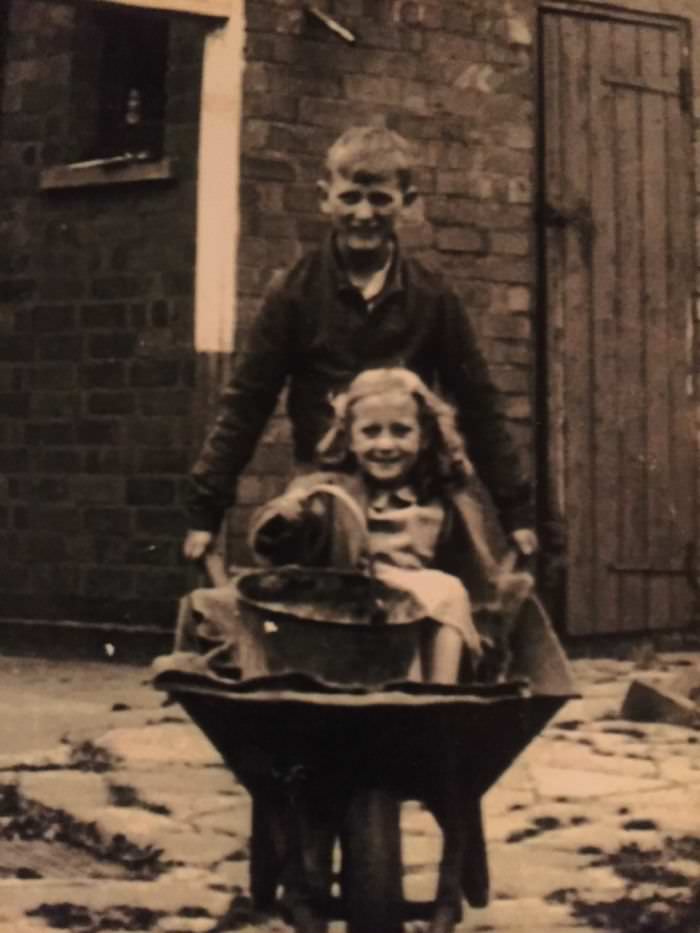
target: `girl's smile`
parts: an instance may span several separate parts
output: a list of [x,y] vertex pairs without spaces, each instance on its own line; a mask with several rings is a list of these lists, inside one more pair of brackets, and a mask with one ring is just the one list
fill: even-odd
[[349,446],[362,472],[380,485],[397,485],[405,480],[415,464],[422,449],[422,434],[417,403],[411,395],[401,390],[392,390],[362,397],[353,404]]

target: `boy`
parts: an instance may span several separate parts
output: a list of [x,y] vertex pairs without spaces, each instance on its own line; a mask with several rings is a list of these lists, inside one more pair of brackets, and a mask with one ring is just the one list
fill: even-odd
[[350,128],[332,145],[327,155],[325,177],[318,182],[322,211],[330,220],[331,232],[324,244],[304,257],[271,286],[222,398],[219,414],[193,469],[189,504],[190,526],[183,548],[187,559],[198,560],[211,548],[226,509],[234,503],[236,479],[247,464],[283,387],[288,384],[287,408],[292,424],[295,459],[301,471],[311,468],[315,447],[327,428],[333,414],[330,402],[363,369],[398,365],[413,370],[430,386],[436,386],[454,402],[468,452],[496,504],[502,524],[525,554],[536,550],[530,506],[531,489],[521,470],[498,407],[498,399],[470,323],[456,296],[436,277],[415,260],[402,255],[395,231],[396,222],[418,195],[412,182],[413,152],[408,142],[392,130],[370,126]]

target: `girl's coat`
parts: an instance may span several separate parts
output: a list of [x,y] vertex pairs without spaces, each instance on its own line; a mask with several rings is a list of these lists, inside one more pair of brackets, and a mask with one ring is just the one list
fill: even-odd
[[[249,535],[249,544],[257,559],[269,563],[287,563],[354,568],[361,562],[367,533],[365,518],[368,504],[366,487],[360,474],[319,471],[296,477],[283,494],[264,505],[252,518]],[[433,567],[460,578],[469,595],[474,608],[497,608],[503,596],[504,584],[524,575],[504,573],[494,552],[502,543],[484,519],[482,503],[469,491],[458,489],[443,495],[445,517],[438,541]],[[290,504],[301,504],[300,520],[291,522],[286,518]]]

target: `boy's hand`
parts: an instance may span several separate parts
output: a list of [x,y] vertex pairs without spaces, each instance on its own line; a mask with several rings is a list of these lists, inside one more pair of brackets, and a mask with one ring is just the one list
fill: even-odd
[[194,561],[201,559],[210,549],[214,541],[214,536],[211,532],[198,530],[189,530],[183,544],[183,553],[186,559]]
[[536,533],[532,529],[526,528],[514,530],[511,534],[511,539],[522,556],[531,556],[538,550],[539,544]]

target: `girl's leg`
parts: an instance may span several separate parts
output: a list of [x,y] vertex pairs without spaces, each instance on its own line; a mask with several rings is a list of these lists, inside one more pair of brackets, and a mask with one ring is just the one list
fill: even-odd
[[434,683],[453,684],[457,683],[464,640],[461,632],[452,626],[439,624],[434,627],[429,675],[428,679]]

